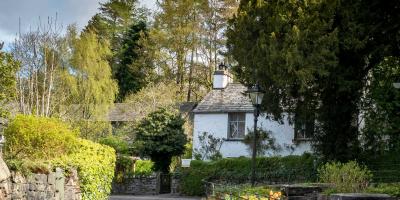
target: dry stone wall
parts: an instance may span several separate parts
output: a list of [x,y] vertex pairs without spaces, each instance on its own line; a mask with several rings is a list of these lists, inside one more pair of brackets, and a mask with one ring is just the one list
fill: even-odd
[[157,188],[157,176],[149,176],[147,177],[139,177],[125,178],[123,182],[119,183],[114,182],[112,186],[112,193],[117,194],[128,194],[143,195],[147,194],[148,195],[153,195],[158,193]]
[[81,194],[79,184],[79,180],[76,171],[72,171],[68,177],[64,177],[64,171],[58,168],[55,172],[52,172],[48,174],[33,174],[27,177],[22,176],[20,173],[10,172],[8,168],[0,156],[0,199],[3,200],[81,200]]

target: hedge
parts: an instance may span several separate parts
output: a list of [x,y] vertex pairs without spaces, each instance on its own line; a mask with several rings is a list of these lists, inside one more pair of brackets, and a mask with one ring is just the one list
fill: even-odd
[[79,132],[70,128],[69,126],[58,119],[23,115],[17,115],[10,123],[4,132],[6,139],[4,151],[4,158],[10,168],[17,171],[46,173],[52,170],[56,167],[61,167],[67,170],[73,168],[77,168],[83,200],[92,200],[107,199],[111,189],[111,184],[114,174],[115,162],[116,156],[113,148],[84,139],[78,138]]
[[[216,161],[207,162],[195,160],[191,162],[190,168],[183,168],[179,169],[178,173],[181,179],[181,184],[182,192],[188,195],[204,195],[204,181],[221,182],[228,182],[231,184],[249,182],[251,171],[251,158],[239,157],[241,158],[227,158]],[[305,154],[301,156],[271,157],[263,157],[257,158],[256,163],[257,168],[256,173],[257,182],[270,183],[283,183],[306,182],[311,182],[316,181],[317,178],[315,162],[315,157],[310,154]]]

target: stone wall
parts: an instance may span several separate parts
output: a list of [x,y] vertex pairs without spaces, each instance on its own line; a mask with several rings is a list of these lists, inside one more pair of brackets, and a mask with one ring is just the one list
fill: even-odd
[[112,193],[115,194],[122,194],[149,195],[153,195],[158,193],[157,184],[157,180],[158,180],[157,176],[149,176],[147,177],[140,177],[126,178],[120,183],[118,183],[114,181],[112,185]]
[[58,168],[56,172],[52,172],[48,174],[33,174],[27,177],[22,176],[20,173],[10,172],[8,168],[0,156],[0,199],[3,200],[81,200],[81,195],[77,173],[76,171],[72,171],[69,176],[65,178],[63,170]]

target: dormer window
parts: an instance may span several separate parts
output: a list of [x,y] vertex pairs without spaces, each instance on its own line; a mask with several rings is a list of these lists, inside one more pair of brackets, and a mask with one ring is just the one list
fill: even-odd
[[243,139],[245,135],[245,113],[229,113],[228,116],[228,139]]

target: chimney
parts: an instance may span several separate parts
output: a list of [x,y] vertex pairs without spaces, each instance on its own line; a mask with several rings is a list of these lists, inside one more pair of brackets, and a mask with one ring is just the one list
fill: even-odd
[[213,89],[224,89],[227,85],[233,81],[231,76],[227,69],[227,68],[222,62],[218,67],[214,73],[213,78]]

